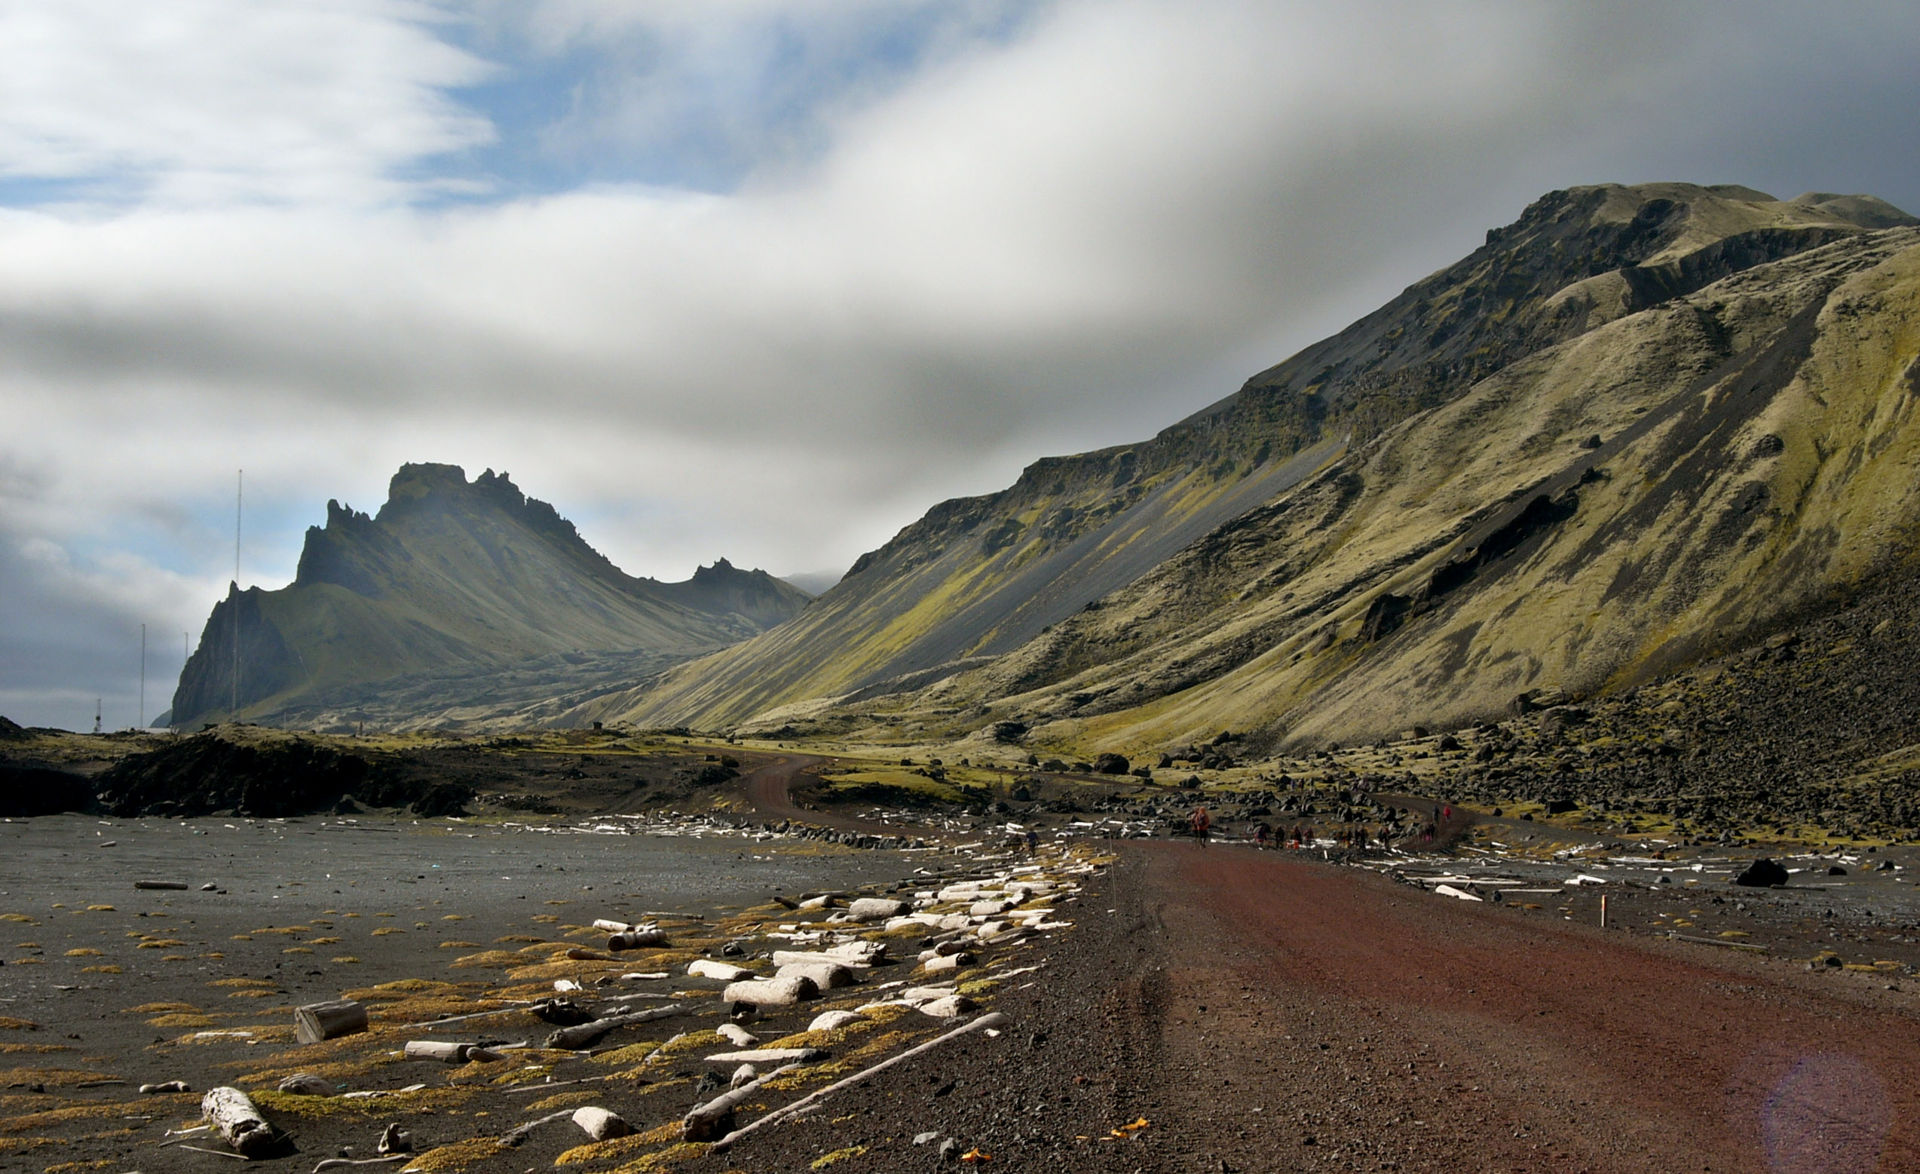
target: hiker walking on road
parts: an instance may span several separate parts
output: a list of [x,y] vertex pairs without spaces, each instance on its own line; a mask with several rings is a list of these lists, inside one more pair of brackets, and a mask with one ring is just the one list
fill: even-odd
[[1211,817],[1205,805],[1199,805],[1193,812],[1190,818],[1190,824],[1192,832],[1198,839],[1202,846],[1206,845],[1209,838],[1211,823]]

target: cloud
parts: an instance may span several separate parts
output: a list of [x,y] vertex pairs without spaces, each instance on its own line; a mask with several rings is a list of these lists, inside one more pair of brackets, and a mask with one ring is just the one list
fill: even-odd
[[[169,574],[196,590],[201,618],[230,576],[233,470],[248,469],[249,519],[243,577],[278,586],[330,496],[372,510],[399,462],[429,459],[510,471],[630,572],[673,578],[719,556],[781,572],[846,565],[943,496],[995,490],[1037,456],[1144,438],[1470,249],[1542,191],[1575,183],[1670,178],[1864,191],[1920,204],[1920,165],[1906,121],[1920,87],[1899,57],[1917,21],[1905,8],[1860,8],[1844,23],[1780,5],[1610,6],[1196,3],[665,3],[164,5],[115,23],[88,8],[0,3],[0,246],[0,487],[11,580],[83,650],[82,631],[174,606],[171,595],[103,593],[102,576]],[[25,555],[36,539],[68,554],[64,572]],[[0,634],[7,661],[32,633]]]
[[402,0],[339,0],[324,4],[260,4],[239,0],[171,0],[163,5],[129,5],[110,0],[64,0],[56,5],[10,0],[0,12],[0,176],[64,185],[56,188],[90,201],[205,206],[258,200],[275,204],[364,203],[403,198],[419,187],[394,173],[419,159],[481,145],[493,135],[489,121],[459,105],[446,91],[485,79],[486,64],[434,36],[435,8]]

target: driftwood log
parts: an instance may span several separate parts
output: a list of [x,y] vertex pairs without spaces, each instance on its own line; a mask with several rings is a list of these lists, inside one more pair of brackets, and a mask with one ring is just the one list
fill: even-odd
[[607,938],[607,950],[618,951],[668,945],[667,935],[658,929],[648,928],[637,928],[614,933]]
[[622,1118],[609,1110],[595,1106],[586,1106],[573,1111],[572,1121],[596,1141],[628,1136],[634,1132],[632,1126]]
[[942,1044],[974,1031],[1001,1026],[1010,1021],[1003,1013],[994,1012],[982,1016],[878,1064],[828,1085],[801,1099],[765,1115],[746,1126],[732,1131],[713,1143],[713,1152],[723,1151],[736,1141],[756,1130],[786,1118],[846,1087],[871,1078],[881,1072],[911,1057],[927,1052]]
[[498,1061],[504,1057],[477,1044],[434,1041],[408,1041],[403,1048],[404,1054],[409,1059],[432,1059],[451,1064],[460,1063]]
[[154,890],[177,891],[187,890],[189,886],[187,882],[176,881],[140,880],[134,882],[134,889],[139,890]]
[[261,1157],[274,1148],[276,1141],[275,1131],[262,1117],[257,1107],[244,1092],[229,1086],[222,1086],[209,1090],[202,1099],[202,1115],[235,1151],[248,1158]]
[[732,1127],[734,1108],[756,1092],[765,1082],[801,1067],[797,1064],[788,1064],[743,1083],[688,1112],[683,1119],[683,1141],[707,1141]]
[[337,1037],[368,1031],[368,1014],[365,1006],[355,1001],[342,999],[299,1006],[294,1010],[297,1041],[303,1044],[310,1044]]
[[684,1004],[672,1004],[666,1006],[601,1018],[582,1024],[557,1030],[547,1038],[546,1047],[576,1050],[589,1046],[609,1032],[618,1028],[670,1017],[682,1013]]

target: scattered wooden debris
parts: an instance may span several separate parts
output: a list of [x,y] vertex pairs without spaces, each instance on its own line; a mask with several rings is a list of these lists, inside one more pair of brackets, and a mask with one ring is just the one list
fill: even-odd
[[587,1047],[614,1029],[666,1018],[682,1013],[685,1006],[677,1003],[661,1007],[604,1017],[575,1026],[560,1029],[551,1034],[546,1041],[546,1047],[576,1050]]
[[1010,1021],[1003,1013],[994,1012],[987,1014],[855,1074],[834,1082],[782,1108],[769,1113],[746,1126],[728,1133],[713,1143],[713,1151],[723,1151],[744,1136],[795,1114],[841,1089],[869,1079],[888,1068],[972,1032],[999,1027]]

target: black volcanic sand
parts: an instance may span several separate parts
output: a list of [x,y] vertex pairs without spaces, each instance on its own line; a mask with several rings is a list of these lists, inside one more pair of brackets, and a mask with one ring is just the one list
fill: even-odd
[[[720,983],[686,977],[686,961],[742,938],[750,955],[787,944],[754,937],[758,928],[822,918],[766,903],[776,893],[887,891],[913,873],[974,869],[977,861],[950,853],[862,851],[783,838],[562,834],[480,823],[372,818],[118,820],[58,816],[0,824],[0,1170],[40,1169],[83,1160],[148,1171],[201,1170],[220,1160],[162,1143],[166,1131],[198,1123],[201,1091],[223,1083],[247,1088],[293,1140],[274,1168],[307,1170],[346,1147],[367,1158],[387,1120],[405,1121],[423,1148],[502,1133],[530,1116],[582,1103],[620,1104],[643,1129],[676,1120],[694,1101],[692,1082],[706,1071],[694,1052],[630,1078],[571,1053],[523,1052],[503,1064],[456,1067],[396,1057],[406,1038],[539,1043],[553,1027],[522,1011],[441,1030],[395,1034],[382,1028],[552,996],[556,978],[583,981],[583,1004],[690,993],[694,1014],[612,1036],[610,1046],[659,1041],[718,1021]],[[347,996],[367,1004],[376,1032],[294,1048],[294,1007]],[[606,948],[593,919],[639,921],[656,913],[672,948],[621,953],[609,961],[568,961],[566,947]],[[427,1088],[402,1099],[272,1098],[277,1080],[296,1070],[314,1071],[343,1090]],[[570,1125],[548,1129],[486,1170],[544,1166],[586,1136]],[[539,1092],[498,1092],[488,1082],[529,1064],[547,1064],[554,1079],[590,1077],[601,1083],[558,1091],[555,1106]],[[761,1034],[768,1040],[802,1030],[825,1003],[809,1003]],[[193,1093],[140,1096],[138,1085],[184,1079]],[[671,980],[612,982],[622,972],[671,973]],[[911,1013],[912,1036],[937,1030],[938,1021]],[[139,890],[136,881],[186,882],[188,889]],[[204,1136],[179,1140],[223,1150]]]

